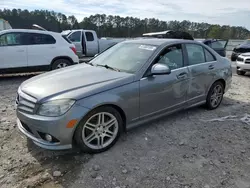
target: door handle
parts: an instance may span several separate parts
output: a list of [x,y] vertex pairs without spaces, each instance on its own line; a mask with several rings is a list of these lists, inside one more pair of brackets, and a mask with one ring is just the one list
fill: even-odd
[[209,65],[208,69],[210,70],[214,69],[214,65]]
[[187,77],[187,73],[185,72],[183,72],[178,75],[177,76],[178,79],[182,79]]

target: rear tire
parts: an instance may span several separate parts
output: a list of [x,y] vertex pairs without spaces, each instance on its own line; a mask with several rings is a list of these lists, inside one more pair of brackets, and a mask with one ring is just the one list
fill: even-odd
[[69,66],[72,64],[68,59],[58,59],[54,61],[52,65],[52,70],[59,69]]
[[114,145],[118,139],[123,129],[123,122],[122,118],[120,114],[117,110],[112,107],[108,106],[104,106],[95,109],[85,116],[76,129],[75,132],[74,138],[78,147],[84,152],[89,153],[98,153],[106,151]]
[[236,71],[238,75],[245,75],[245,73],[247,72],[238,70]]
[[218,81],[214,83],[211,87],[208,93],[206,100],[206,107],[210,110],[212,110],[218,108],[221,103],[223,99],[224,91],[224,84],[220,81]]

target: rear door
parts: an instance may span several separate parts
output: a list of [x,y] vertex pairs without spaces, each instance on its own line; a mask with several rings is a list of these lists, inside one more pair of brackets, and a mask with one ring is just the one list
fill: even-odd
[[0,67],[1,69],[8,68],[12,68],[27,67],[27,47],[26,42],[25,33],[19,32],[13,32],[11,33],[6,33],[1,35],[0,38]]
[[56,45],[56,41],[54,37],[53,36],[49,34],[37,33],[28,33],[29,40],[28,51],[28,65],[29,67],[38,66],[46,66],[50,65],[51,62],[55,56]]
[[91,57],[99,53],[99,49],[98,40],[94,35],[93,32],[89,31],[85,31],[85,35],[86,47],[86,56],[91,56]]
[[82,31],[77,30],[79,31],[74,31],[68,35],[68,39],[75,45],[77,53],[78,56],[80,57],[85,54],[83,50],[84,43],[84,39],[82,33]]
[[216,67],[216,59],[215,57],[209,50],[198,44],[185,44],[186,48],[185,54],[186,54],[188,61],[188,68],[190,73],[191,79],[187,95],[188,104],[190,105],[195,104],[202,102],[206,99],[206,95],[216,73],[215,71]]

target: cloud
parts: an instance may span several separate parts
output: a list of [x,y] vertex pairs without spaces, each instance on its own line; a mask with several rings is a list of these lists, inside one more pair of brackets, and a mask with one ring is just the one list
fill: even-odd
[[250,23],[248,19],[250,16],[250,0],[208,0],[166,0],[119,0],[85,0],[83,1],[75,0],[5,0],[0,0],[0,8],[18,8],[31,10],[38,9],[46,9],[61,12],[67,15],[75,15],[80,22],[85,16],[93,15],[97,13],[101,14],[127,16],[131,16],[141,18],[157,18],[163,20],[188,20],[198,22],[205,22],[219,24],[242,26],[246,27],[250,30]]

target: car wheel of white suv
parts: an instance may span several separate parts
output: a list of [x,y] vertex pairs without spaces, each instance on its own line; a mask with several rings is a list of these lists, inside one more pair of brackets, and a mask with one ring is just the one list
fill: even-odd
[[52,65],[52,70],[63,68],[71,65],[71,62],[69,60],[65,59],[58,59],[54,61]]
[[117,110],[112,107],[108,106],[104,106],[95,109],[85,116],[77,128],[75,134],[75,139],[77,144],[82,150],[83,151],[89,153],[99,153],[107,150],[115,144],[119,137],[123,127],[123,121],[120,114]]

